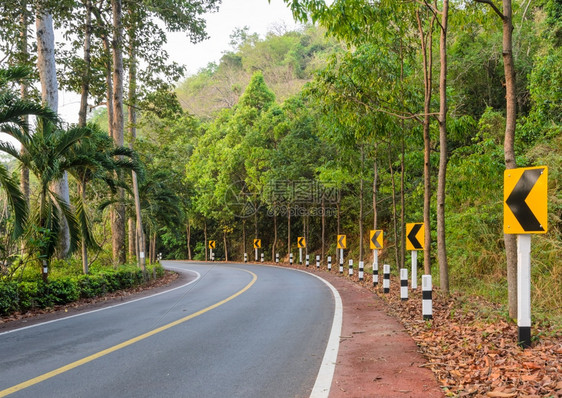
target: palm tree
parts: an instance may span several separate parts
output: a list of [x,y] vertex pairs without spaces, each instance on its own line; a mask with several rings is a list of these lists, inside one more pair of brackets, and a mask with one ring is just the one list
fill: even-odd
[[122,169],[131,169],[141,173],[134,151],[125,147],[116,147],[110,137],[95,124],[88,124],[83,129],[89,129],[91,133],[87,140],[81,140],[70,149],[69,157],[73,159],[69,173],[77,180],[79,196],[76,208],[76,215],[80,224],[82,240],[82,251],[83,273],[88,274],[88,263],[87,248],[99,248],[90,232],[89,221],[86,209],[86,192],[87,184],[94,180],[101,180],[109,187],[112,193],[116,193],[116,187],[121,186],[121,182],[115,181],[113,172]]
[[[92,133],[91,129],[74,127],[67,130],[59,129],[49,120],[39,117],[36,130],[32,136],[27,128],[10,128],[5,131],[18,141],[25,150],[20,152],[11,143],[5,142],[0,142],[0,151],[11,155],[34,174],[38,181],[39,203],[32,215],[33,227],[30,232],[34,242],[39,242],[38,246],[39,258],[44,268],[48,265],[56,250],[63,219],[67,222],[70,234],[70,251],[75,250],[80,239],[80,228],[74,213],[68,204],[51,189],[52,184],[60,179],[65,172],[70,171],[83,160],[76,154],[76,147],[78,143],[91,137]],[[43,277],[47,281],[47,273],[44,269]]]

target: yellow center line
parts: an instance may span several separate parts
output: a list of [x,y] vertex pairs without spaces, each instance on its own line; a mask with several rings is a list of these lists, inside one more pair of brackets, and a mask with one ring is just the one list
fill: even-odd
[[247,270],[242,270],[252,275],[252,279],[249,284],[239,291],[227,298],[201,310],[185,317],[160,327],[101,351],[46,373],[6,389],[0,391],[0,398],[24,389],[36,384],[73,369],[111,353],[126,347],[178,325],[214,309],[232,300],[247,291],[257,280],[257,275]]

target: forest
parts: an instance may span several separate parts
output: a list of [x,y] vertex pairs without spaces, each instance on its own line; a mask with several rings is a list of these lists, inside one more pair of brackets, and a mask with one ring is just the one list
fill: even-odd
[[[186,78],[183,66],[172,63],[163,48],[167,31],[184,31],[193,43],[206,38],[204,13],[221,7],[218,0],[137,3],[129,0],[27,1],[1,3],[0,129],[19,143],[2,142],[0,151],[6,154],[0,173],[3,201],[1,259],[2,279],[48,278],[49,273],[87,274],[98,268],[129,264],[142,270],[158,258],[208,260],[208,241],[216,240],[216,260],[242,261],[246,252],[252,257],[254,239],[261,239],[266,261],[298,253],[297,237],[306,237],[308,254],[336,258],[336,235],[347,235],[346,259],[372,263],[368,232],[376,228],[384,230],[384,247],[378,260],[390,265],[394,275],[411,260],[405,245],[405,223],[423,222],[426,230],[419,266],[442,292],[463,291],[504,305],[510,317],[517,317],[515,236],[503,234],[503,171],[514,167],[548,166],[548,232],[532,237],[532,298],[534,315],[560,319],[562,264],[562,174],[562,3],[558,0],[530,2],[459,1],[405,2],[334,1],[330,6],[319,0],[285,0],[303,27],[295,32],[276,29],[263,38],[243,26],[232,33],[230,47],[219,61]],[[59,88],[81,94],[79,122],[72,126],[56,114]]]

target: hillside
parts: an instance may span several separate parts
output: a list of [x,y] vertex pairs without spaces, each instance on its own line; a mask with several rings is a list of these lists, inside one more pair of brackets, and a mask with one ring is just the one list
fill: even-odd
[[255,34],[250,34],[246,28],[233,33],[231,37],[232,50],[225,53],[218,64],[212,63],[178,85],[176,92],[182,107],[189,113],[202,118],[209,118],[221,109],[234,106],[255,72],[261,71],[267,84],[275,94],[278,102],[282,102],[300,91],[304,84],[312,79],[313,73],[326,64],[326,58],[342,46],[334,40],[325,37],[325,32],[322,28],[307,26],[298,31],[270,32],[264,39]]

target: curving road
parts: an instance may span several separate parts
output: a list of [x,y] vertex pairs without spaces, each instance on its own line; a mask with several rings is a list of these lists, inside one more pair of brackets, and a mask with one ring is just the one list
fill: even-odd
[[307,397],[311,395],[329,339],[339,335],[339,330],[332,329],[335,305],[334,294],[322,280],[306,273],[274,267],[238,264],[202,264],[182,262],[163,262],[166,267],[192,274],[195,278],[188,284],[164,293],[101,310],[0,334],[0,397],[194,397],[198,398],[215,397]]

